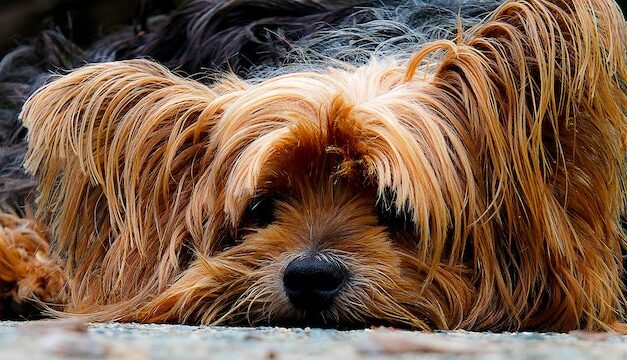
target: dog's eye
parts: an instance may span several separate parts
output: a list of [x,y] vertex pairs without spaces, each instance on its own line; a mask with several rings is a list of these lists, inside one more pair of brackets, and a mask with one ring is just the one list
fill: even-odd
[[397,208],[394,202],[378,201],[376,208],[376,212],[380,225],[385,226],[389,231],[393,232],[414,231],[415,227],[411,217],[411,213],[408,209],[404,209],[401,211]]
[[262,195],[254,198],[250,201],[244,215],[244,222],[250,225],[254,225],[258,227],[266,227],[275,220],[275,199],[269,195]]

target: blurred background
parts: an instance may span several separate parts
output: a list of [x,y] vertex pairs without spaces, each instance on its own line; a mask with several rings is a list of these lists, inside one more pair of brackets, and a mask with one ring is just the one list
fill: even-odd
[[110,33],[121,26],[138,25],[141,19],[156,14],[167,12],[184,3],[187,0],[0,0],[0,56],[4,55],[10,49],[25,42],[43,29],[55,26],[61,29],[65,35],[80,46],[84,47],[104,34]]
[[[0,0],[0,57],[15,46],[23,43],[43,29],[55,26],[61,29],[65,35],[80,46],[84,47],[104,34],[108,34],[120,27],[132,25],[138,26],[141,21],[151,15],[165,13],[183,4],[186,0]],[[627,0],[617,0],[625,15],[627,7]]]

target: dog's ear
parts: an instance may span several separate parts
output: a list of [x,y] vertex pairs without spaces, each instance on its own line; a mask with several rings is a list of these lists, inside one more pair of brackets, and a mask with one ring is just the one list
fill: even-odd
[[[478,302],[488,304],[495,298],[502,297],[502,309],[511,308],[521,326],[558,328],[591,327],[606,323],[622,312],[620,253],[624,237],[620,228],[619,215],[624,205],[627,95],[624,86],[627,80],[627,27],[616,3],[606,0],[568,1],[525,0],[506,2],[484,23],[470,30],[456,41],[440,41],[429,46],[409,62],[407,80],[412,79],[418,69],[429,68],[434,71],[433,83],[437,89],[432,105],[440,114],[454,114],[460,136],[468,138],[468,150],[477,162],[477,178],[487,191],[483,214],[473,225],[478,230],[473,233],[472,251],[478,276],[483,283]],[[435,69],[424,60],[440,52],[441,60]],[[498,293],[494,292],[495,284],[501,287]],[[543,315],[550,314],[551,325]],[[489,316],[498,316],[482,309]]]
[[[26,103],[20,116],[28,129],[29,149],[25,163],[26,169],[39,178],[38,212],[40,217],[49,227],[55,250],[67,260],[81,298],[102,301],[106,296],[110,301],[117,296],[128,297],[164,286],[175,270],[191,258],[191,251],[184,244],[190,240],[185,228],[185,207],[195,182],[209,166],[211,155],[207,150],[211,130],[222,109],[219,93],[230,91],[226,81],[212,89],[197,82],[180,78],[157,64],[141,60],[85,66],[42,87]],[[102,294],[100,289],[106,289],[112,293]]]

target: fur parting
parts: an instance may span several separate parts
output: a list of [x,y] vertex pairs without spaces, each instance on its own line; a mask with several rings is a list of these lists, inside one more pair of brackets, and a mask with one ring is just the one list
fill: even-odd
[[[453,39],[428,42],[406,62],[382,59],[363,66],[293,73],[250,83],[231,74],[209,86],[176,76],[162,66],[141,59],[85,66],[40,88],[26,103],[21,116],[29,131],[29,149],[24,166],[39,179],[38,218],[50,231],[51,256],[62,259],[69,276],[66,312],[101,320],[193,322],[207,324],[256,324],[280,314],[283,304],[266,296],[285,248],[297,248],[297,216],[247,236],[245,240],[224,251],[221,243],[239,227],[250,199],[280,174],[290,175],[290,186],[302,188],[304,209],[331,206],[296,169],[308,158],[324,172],[327,157],[335,163],[325,178],[332,184],[362,179],[359,200],[335,195],[356,211],[343,223],[357,225],[343,229],[345,261],[372,275],[358,279],[371,293],[355,288],[343,300],[346,308],[328,315],[339,322],[374,320],[420,328],[460,328],[472,330],[620,330],[625,319],[621,254],[626,238],[619,225],[625,202],[627,28],[616,3],[606,0],[566,1],[523,0],[505,2],[485,21]],[[407,210],[416,228],[410,239],[385,235],[374,223],[374,215],[360,212],[371,189],[377,198]],[[361,246],[366,237],[374,246]]]

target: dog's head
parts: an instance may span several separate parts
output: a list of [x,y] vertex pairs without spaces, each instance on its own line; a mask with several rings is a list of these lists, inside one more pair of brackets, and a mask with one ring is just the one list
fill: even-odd
[[[40,214],[50,227],[57,253],[67,259],[73,282],[68,310],[92,315],[96,319],[193,322],[349,326],[380,323],[418,327],[512,328],[525,327],[560,329],[609,323],[620,311],[620,230],[618,225],[625,146],[625,96],[617,79],[625,79],[624,41],[625,27],[605,1],[593,1],[593,6],[571,6],[569,2],[510,2],[500,8],[489,22],[471,30],[462,40],[432,42],[405,64],[384,61],[353,69],[289,74],[253,84],[228,76],[211,87],[180,78],[148,61],[131,61],[87,66],[45,86],[30,98],[22,115],[30,131],[28,168],[40,177]],[[588,40],[596,32],[605,36]]]
[[[467,150],[455,129],[415,94],[428,92],[431,86],[425,81],[405,82],[405,69],[387,64],[378,64],[350,72],[328,70],[327,74],[294,74],[264,82],[249,89],[229,103],[213,133],[212,146],[215,152],[205,180],[198,183],[191,198],[191,204],[206,204],[206,216],[201,216],[210,234],[204,252],[228,259],[237,259],[247,254],[256,264],[246,271],[248,281],[242,284],[242,295],[228,313],[250,315],[257,321],[342,324],[367,323],[378,320],[424,326],[421,319],[433,319],[439,308],[453,306],[433,299],[443,299],[434,287],[461,289],[461,293],[449,291],[450,302],[470,301],[469,286],[461,275],[469,270],[460,265],[467,247],[463,245],[469,214],[477,191]],[[446,319],[437,316],[435,326],[446,326]],[[451,267],[437,265],[450,259]],[[456,248],[445,248],[452,242],[459,244]]]

